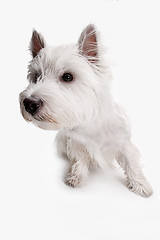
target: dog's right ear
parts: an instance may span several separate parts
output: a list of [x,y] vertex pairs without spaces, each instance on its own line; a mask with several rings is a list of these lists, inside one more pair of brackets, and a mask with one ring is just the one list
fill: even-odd
[[80,54],[87,58],[89,62],[96,63],[98,60],[98,56],[99,54],[98,49],[98,45],[97,32],[95,26],[93,24],[89,24],[82,32],[78,42],[78,46]]
[[37,56],[40,50],[45,47],[45,42],[42,36],[35,30],[34,29],[32,35],[29,48],[33,57],[33,58]]

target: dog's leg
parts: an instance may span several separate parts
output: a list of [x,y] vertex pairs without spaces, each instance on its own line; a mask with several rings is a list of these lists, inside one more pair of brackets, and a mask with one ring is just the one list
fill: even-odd
[[145,178],[142,171],[139,160],[140,156],[138,149],[131,143],[126,143],[118,154],[117,159],[118,163],[121,165],[124,170],[124,172],[127,177],[127,187],[132,191],[144,197],[148,197],[152,194],[152,190],[149,184]]
[[67,155],[70,160],[71,160],[71,164],[68,172],[65,178],[65,183],[70,186],[74,187],[78,186],[81,182],[85,180],[88,175],[88,170],[90,162],[90,158],[89,154],[85,148],[82,144],[74,140],[72,140],[69,138],[68,137],[67,144]]

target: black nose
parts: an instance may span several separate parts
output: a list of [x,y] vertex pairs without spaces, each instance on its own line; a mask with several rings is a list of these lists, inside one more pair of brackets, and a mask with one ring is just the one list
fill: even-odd
[[39,98],[34,96],[30,96],[30,97],[24,99],[23,103],[25,107],[25,110],[32,115],[33,115],[42,107],[43,103]]

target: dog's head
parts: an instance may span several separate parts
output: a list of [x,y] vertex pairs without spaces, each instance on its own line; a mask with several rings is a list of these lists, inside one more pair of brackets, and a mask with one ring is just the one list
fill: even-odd
[[30,44],[30,50],[32,55],[32,59],[28,68],[28,76],[29,84],[25,91],[20,94],[20,104],[22,114],[26,121],[31,121],[40,128],[47,129],[51,129],[55,130],[63,127],[70,128],[88,123],[94,119],[98,112],[102,91],[102,84],[99,79],[100,74],[102,74],[102,69],[100,61],[100,53],[97,33],[95,27],[92,25],[88,25],[83,31],[79,39],[78,44],[74,45],[53,47],[48,46],[41,35],[36,31],[33,32]]

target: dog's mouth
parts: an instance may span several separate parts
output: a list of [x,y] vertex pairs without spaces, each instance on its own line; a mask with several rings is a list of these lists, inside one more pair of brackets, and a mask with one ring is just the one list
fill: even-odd
[[33,122],[31,121],[35,120],[39,122],[53,123],[58,124],[58,123],[50,114],[46,113],[37,113],[33,115],[27,113],[25,109],[23,109],[22,112],[22,114],[25,120],[29,122]]
[[40,122],[41,121],[45,122],[58,124],[58,122],[52,117],[54,116],[52,116],[48,113],[47,112],[39,113],[39,112],[35,114],[31,117]]

